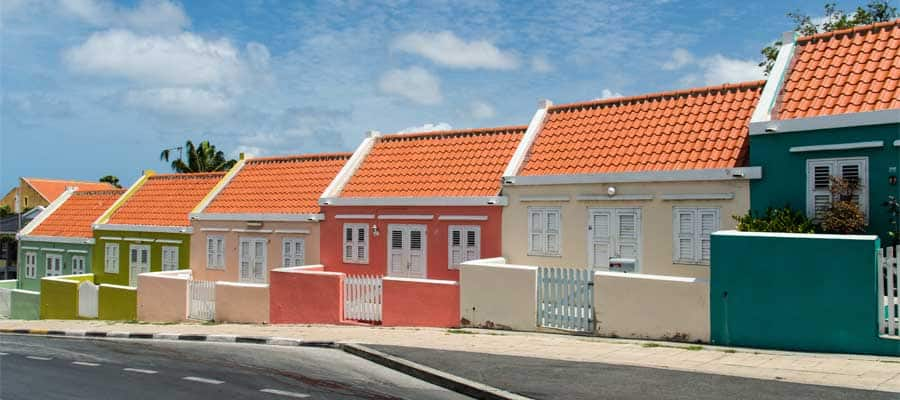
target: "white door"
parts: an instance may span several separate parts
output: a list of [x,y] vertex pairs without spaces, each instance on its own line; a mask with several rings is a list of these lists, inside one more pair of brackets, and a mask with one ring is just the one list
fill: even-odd
[[85,263],[85,256],[73,256],[71,261],[72,265],[72,275],[83,274],[86,272]]
[[45,256],[46,260],[46,265],[45,276],[57,276],[62,275],[62,255],[52,254],[48,254]]
[[387,272],[389,276],[413,278],[425,278],[427,274],[426,269],[426,227],[423,225],[389,225],[388,262],[389,267]]
[[150,272],[150,245],[130,245],[130,269],[129,286],[137,287],[138,275],[142,273]]
[[254,283],[266,283],[266,267],[267,239],[261,238],[240,238],[240,245],[239,253],[240,263],[240,281]]
[[593,208],[589,210],[588,237],[589,264],[593,269],[604,270],[609,270],[609,260],[614,258],[636,259],[635,269],[639,269],[640,261],[640,208]]

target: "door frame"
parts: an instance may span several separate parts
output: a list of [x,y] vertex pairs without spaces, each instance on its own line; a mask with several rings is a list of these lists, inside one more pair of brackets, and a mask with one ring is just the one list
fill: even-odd
[[[387,249],[386,260],[385,276],[392,277],[415,279],[427,279],[428,275],[428,254],[427,250],[428,242],[427,238],[428,230],[428,225],[424,224],[388,224],[387,230],[386,251]],[[420,228],[422,231],[422,258],[423,260],[422,277],[413,277],[408,274],[404,276],[396,276],[390,274],[391,258],[391,240],[392,242],[391,231],[393,228],[399,228],[408,232],[415,228]],[[408,254],[411,249],[404,249],[404,252]]]
[[[592,223],[592,215],[594,211],[603,210],[608,210],[611,216],[610,225],[611,234],[613,231],[613,224],[618,229],[618,222],[616,219],[616,210],[636,210],[636,221],[637,243],[638,250],[637,252],[635,273],[640,273],[644,269],[642,264],[644,247],[643,244],[643,228],[642,207],[603,207],[589,206],[587,208],[585,236],[588,268],[593,268],[593,248],[592,239],[593,231],[586,228]],[[610,239],[610,253],[617,245],[617,240]]]
[[[245,283],[268,283],[268,265],[267,263],[269,247],[269,239],[264,237],[252,236],[240,236],[238,239],[238,282]],[[253,261],[255,260],[255,256],[253,256],[253,247],[255,242],[262,242],[264,245],[262,254],[263,281],[257,282],[253,277]],[[250,244],[249,248],[251,257],[249,266],[250,270],[249,272],[250,279],[245,281],[241,279],[241,267],[243,251],[242,248],[242,243],[246,241]]]
[[[152,246],[143,244],[129,244],[128,251],[128,257],[129,265],[128,269],[129,273],[129,286],[137,287],[138,276],[135,272],[135,265],[131,257],[132,253],[132,249],[142,249],[146,248],[147,252],[147,265],[146,263],[147,271],[145,272],[152,272]],[[132,286],[132,280],[134,284]]]
[[57,254],[45,253],[45,270],[44,277],[49,276],[49,270],[48,265],[51,259],[58,261],[59,270],[59,274],[52,276],[58,276],[65,275],[64,270],[64,258],[62,254]]

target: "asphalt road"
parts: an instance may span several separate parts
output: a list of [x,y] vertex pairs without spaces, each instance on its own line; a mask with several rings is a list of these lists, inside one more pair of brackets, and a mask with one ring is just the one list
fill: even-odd
[[702,400],[709,399],[773,399],[814,400],[900,399],[900,394],[812,385],[661,369],[582,362],[571,362],[534,358],[390,346],[366,345],[374,349],[459,376],[535,399],[633,400],[656,399]]
[[155,400],[198,399],[364,399],[381,400],[404,399],[461,399],[465,397],[334,349],[148,340],[99,340],[10,335],[0,335],[0,400],[30,399],[151,399]]

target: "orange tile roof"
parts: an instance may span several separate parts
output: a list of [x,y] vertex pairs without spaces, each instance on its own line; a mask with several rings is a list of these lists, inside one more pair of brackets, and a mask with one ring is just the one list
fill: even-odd
[[178,227],[190,225],[189,214],[225,174],[225,172],[164,174],[150,176],[143,185],[138,188],[110,217],[106,223],[111,224],[161,226],[171,226]]
[[340,197],[457,197],[496,196],[500,190],[503,171],[511,158],[527,127],[523,125],[493,128],[427,132],[423,133],[386,135],[378,138],[370,152],[341,192]]
[[331,153],[329,154],[313,154],[249,159],[240,170],[206,208],[203,213],[262,213],[285,214],[312,214],[319,213],[318,199],[353,153]]
[[795,53],[773,113],[774,119],[789,119],[892,109],[900,109],[900,19],[892,21],[799,38],[796,43]]
[[30,235],[39,236],[51,236],[92,238],[92,223],[106,211],[125,191],[125,189],[115,189],[113,190],[89,191],[77,190],[45,220],[31,231]]
[[765,81],[734,84],[554,106],[549,109],[542,129],[536,138],[518,175],[554,175],[726,168],[745,165],[748,154],[748,131],[749,121]]
[[69,187],[75,186],[80,190],[104,190],[117,189],[109,183],[101,182],[92,182],[72,180],[47,179],[43,178],[21,178],[43,196],[48,202],[52,202],[57,198]]

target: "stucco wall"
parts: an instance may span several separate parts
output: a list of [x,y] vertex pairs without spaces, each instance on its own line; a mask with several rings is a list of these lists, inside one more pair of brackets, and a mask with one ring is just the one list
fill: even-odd
[[[268,240],[266,262],[269,270],[283,267],[283,240],[287,238],[301,238],[305,240],[305,265],[318,264],[320,247],[319,240],[319,222],[263,222],[261,227],[248,227],[246,221],[205,221],[193,220],[192,225],[194,230],[192,237],[190,266],[193,271],[194,279],[233,282],[238,282],[240,273],[239,262],[239,245],[241,237],[254,238],[264,238]],[[209,235],[224,235],[225,243],[225,269],[213,269],[207,268],[207,239]],[[296,230],[308,230],[309,234],[295,233],[280,233],[279,230],[285,231]],[[252,230],[256,232],[241,232],[235,230]]]
[[446,281],[392,278],[384,277],[383,282],[383,302],[382,325],[387,326],[415,326],[438,327],[454,327],[460,325],[460,302],[459,285],[457,281]]
[[262,323],[269,323],[269,286],[264,284],[248,284],[228,282],[216,282],[215,293],[215,320],[219,322]]
[[[504,186],[504,194],[509,197],[509,206],[503,208],[503,256],[512,264],[584,268],[588,267],[588,233],[587,228],[590,208],[641,208],[640,273],[708,278],[710,269],[707,265],[687,264],[677,264],[673,262],[673,208],[681,207],[720,208],[720,229],[731,229],[736,226],[732,216],[745,214],[750,206],[748,181],[709,181],[700,182],[619,183],[605,184],[527,186]],[[548,206],[561,207],[561,257],[528,256],[528,207]],[[584,201],[575,199],[579,195],[606,195],[609,186],[615,186],[617,195],[648,194],[653,196],[653,200],[639,201]],[[735,194],[732,200],[691,200],[665,201],[660,197],[664,194]],[[522,196],[569,196],[569,201],[521,201]]]
[[[19,260],[18,273],[17,277],[19,284],[18,288],[26,290],[40,291],[41,279],[46,276],[46,254],[62,255],[63,268],[62,275],[72,275],[72,256],[79,256],[85,257],[85,273],[92,273],[91,267],[93,260],[93,244],[75,244],[22,240],[19,245],[18,254]],[[25,253],[34,253],[36,256],[36,278],[26,278],[25,273]]]
[[[23,179],[20,178],[19,186],[20,194],[20,206],[23,210],[27,208],[33,208],[37,206],[48,206],[53,199],[46,199],[36,190]],[[13,203],[12,207],[14,207]]]
[[708,342],[710,334],[709,303],[709,283],[704,279],[610,272],[596,272],[594,276],[594,302],[597,332],[602,335],[635,338],[662,339],[695,342]]
[[102,284],[99,286],[98,307],[98,319],[103,320],[119,320],[132,321],[137,319],[137,292],[136,288],[124,286]]
[[[190,235],[182,233],[161,233],[95,230],[94,235],[96,242],[93,253],[93,271],[97,277],[97,283],[102,283],[127,286],[130,284],[130,260],[129,245],[150,245],[150,272],[157,272],[162,270],[162,246],[176,246],[179,250],[179,269],[190,269]],[[106,273],[104,269],[105,243],[119,243],[119,273]],[[164,243],[156,240],[179,241],[181,243]],[[110,240],[106,238],[114,238],[122,240]],[[140,241],[125,239],[142,239]]]
[[93,282],[94,278],[94,274],[85,274],[81,275],[73,275],[45,278],[41,280],[41,284],[40,313],[41,319],[78,319],[78,303],[79,305],[78,286],[80,282],[87,281]]
[[40,319],[40,293],[35,291],[30,291],[17,289],[12,291],[11,296],[11,306],[10,319],[29,320],[35,320]]
[[518,330],[536,330],[536,289],[537,267],[506,265],[503,258],[495,258],[464,263],[460,275],[460,309],[461,317],[467,325]]
[[343,282],[344,274],[335,272],[325,272],[322,265],[278,269],[271,271],[270,294],[270,317],[271,323],[314,323],[337,324],[341,322],[343,314]]
[[187,271],[164,272],[141,274],[138,279],[137,304],[137,318],[142,321],[159,322],[174,322],[186,320],[188,315],[188,282],[191,272]]

